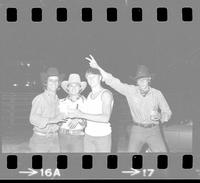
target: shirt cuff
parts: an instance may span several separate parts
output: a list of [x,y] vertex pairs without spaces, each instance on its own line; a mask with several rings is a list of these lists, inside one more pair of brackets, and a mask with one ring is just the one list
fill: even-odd
[[162,113],[161,120],[163,122],[167,122],[169,119],[169,115],[166,113]]
[[46,118],[45,121],[44,119],[42,123],[40,123],[39,128],[45,128],[47,126],[48,122],[48,120]]
[[105,82],[106,83],[111,83],[113,79],[113,78],[112,74],[106,74],[103,79]]

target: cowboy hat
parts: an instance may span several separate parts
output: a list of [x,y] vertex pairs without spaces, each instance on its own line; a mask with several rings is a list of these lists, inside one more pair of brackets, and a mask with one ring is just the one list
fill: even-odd
[[45,83],[47,81],[48,77],[53,76],[57,76],[59,78],[59,82],[60,82],[64,79],[65,75],[64,73],[60,74],[57,69],[58,68],[53,67],[49,67],[51,68],[48,68],[47,72],[45,73],[46,72],[40,73],[42,83]]
[[72,73],[74,74],[70,74],[68,80],[69,81],[64,81],[61,83],[61,87],[64,88],[62,89],[68,93],[68,88],[69,84],[74,83],[75,83],[79,84],[81,88],[81,92],[86,88],[87,84],[85,81],[82,81],[81,83],[81,79],[79,75],[80,74]]
[[154,73],[150,73],[148,68],[144,65],[139,65],[137,68],[137,72],[135,77],[130,76],[130,78],[135,80],[135,81],[141,78],[146,78],[151,77],[151,78],[155,76],[155,74]]

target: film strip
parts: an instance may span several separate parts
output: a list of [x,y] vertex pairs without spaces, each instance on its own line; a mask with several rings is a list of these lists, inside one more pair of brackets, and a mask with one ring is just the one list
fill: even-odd
[[[137,178],[141,179],[162,178],[179,178],[181,177],[185,179],[192,178],[199,178],[199,169],[195,169],[194,157],[191,155],[186,155],[174,154],[169,156],[165,155],[150,155],[150,157],[145,155],[117,154],[118,155],[106,154],[77,154],[65,155],[61,154],[57,155],[48,154],[42,155],[30,155],[26,154],[22,156],[20,155],[14,155],[2,156],[5,158],[2,162],[2,166],[6,166],[8,168],[1,172],[1,178],[30,178],[32,177],[37,179],[40,178],[49,178],[54,179],[58,178],[81,179],[97,179],[103,176],[105,180],[106,179],[132,179]],[[78,178],[76,172],[81,172],[79,171],[87,173]],[[7,172],[9,175],[4,174]],[[178,168],[181,171],[177,171]]]
[[[176,89],[176,85],[170,85],[171,80],[170,73],[177,72],[191,72],[186,76],[191,75],[187,81],[199,77],[198,70],[200,68],[198,64],[198,58],[200,58],[198,43],[199,13],[200,2],[198,0],[186,1],[177,0],[173,1],[133,1],[129,0],[119,1],[73,1],[57,0],[59,1],[44,0],[29,2],[23,1],[0,2],[0,27],[2,27],[2,34],[0,31],[0,38],[5,44],[0,52],[0,55],[3,55],[2,80],[3,87],[2,92],[2,104],[1,117],[2,125],[1,130],[2,152],[0,156],[0,179],[7,179],[117,179],[153,179],[157,178],[166,179],[170,178],[179,179],[199,179],[200,175],[199,146],[199,126],[197,114],[198,114],[198,100],[197,98],[199,89],[190,89],[192,84],[187,85],[185,90],[189,90],[186,94],[178,98],[176,92],[181,92],[181,89]],[[17,137],[18,131],[14,132],[5,124],[9,122],[10,126],[14,125],[16,119],[14,115],[17,111],[14,107],[15,103],[21,96],[17,98],[19,93],[38,91],[36,86],[30,86],[36,88],[23,91],[7,87],[5,78],[9,76],[6,73],[12,66],[8,64],[9,59],[26,59],[39,60],[39,69],[41,62],[45,65],[53,65],[60,64],[60,68],[67,66],[65,60],[64,47],[65,45],[68,49],[69,59],[81,59],[92,52],[97,54],[100,58],[105,53],[105,58],[122,60],[128,54],[126,58],[127,62],[121,65],[120,61],[104,62],[103,65],[108,67],[108,70],[119,72],[126,63],[130,64],[123,72],[132,73],[130,68],[133,64],[130,58],[134,57],[138,60],[135,64],[141,64],[145,59],[156,60],[151,63],[146,62],[150,67],[159,70],[159,75],[166,74],[156,83],[169,92],[169,96],[173,96],[171,100],[172,104],[176,98],[179,103],[172,108],[181,107],[174,110],[177,115],[183,115],[186,110],[187,113],[186,118],[190,115],[193,122],[192,126],[182,123],[166,129],[165,134],[170,151],[166,153],[150,153],[146,152],[138,153],[112,150],[110,153],[88,153],[84,152],[74,153],[70,152],[66,153],[25,153],[10,147],[6,151],[8,135],[11,141]],[[60,62],[48,62],[49,57],[45,58],[41,53],[40,49],[49,53],[53,50],[58,54],[63,54]],[[20,32],[27,29],[34,35],[38,35],[37,41],[40,39],[47,42],[41,47],[37,49],[37,42],[32,48],[31,44],[34,40],[29,33],[24,32],[24,38]],[[178,30],[183,31],[173,50],[177,48],[177,53],[170,49],[170,45],[176,44],[173,40],[173,30],[178,37]],[[68,47],[62,41],[63,30],[67,31],[66,36],[72,46]],[[49,49],[44,48],[55,41],[55,45],[60,43],[54,40],[59,39],[62,47]],[[192,102],[185,108],[180,108],[188,103],[186,101],[183,105],[180,101],[185,99],[189,93]],[[83,65],[78,66],[69,61],[69,66],[71,63],[71,70],[76,70],[82,72]],[[69,54],[79,43],[78,49],[80,53],[73,58],[74,54]],[[178,70],[179,62],[172,61],[182,59],[185,65]],[[10,101],[11,106],[8,110],[3,103],[7,103],[6,94]],[[24,66],[24,62],[20,62],[21,66],[28,68],[35,62],[33,61]],[[112,57],[115,53],[121,50],[123,56]],[[18,36],[23,38],[11,42],[9,36],[13,38]],[[121,123],[129,117],[116,117]],[[9,52],[13,52],[9,58],[4,52],[7,48]],[[173,89],[171,90],[166,88],[162,83],[164,81]],[[18,42],[22,50],[14,51]],[[137,45],[136,47],[131,41],[132,34],[138,34],[132,39]],[[26,46],[31,48],[23,55],[23,50]],[[169,42],[169,46],[166,37],[170,31]],[[150,46],[155,41],[156,46],[151,49]],[[184,70],[187,63],[190,70]],[[35,76],[26,75],[30,80]],[[121,41],[125,49],[118,45]],[[113,135],[112,140],[121,134]],[[9,93],[16,97],[12,100]],[[31,131],[28,136],[32,135],[33,131],[31,125]],[[26,114],[23,120],[29,120]],[[112,129],[112,135],[117,128],[116,127]],[[163,54],[164,61],[159,61]],[[29,102],[30,105],[32,100],[28,99],[25,103]],[[169,57],[173,60],[167,64]],[[35,75],[39,74],[34,67]],[[165,69],[171,72],[164,74]],[[12,74],[11,78],[19,77]],[[105,41],[108,47],[103,47]],[[26,42],[25,37],[30,42],[30,44]],[[8,129],[10,135],[5,134]],[[123,140],[127,141],[126,134]],[[43,35],[45,38],[40,37],[39,34]],[[12,42],[14,46],[8,46]],[[37,53],[40,57],[34,57]],[[128,110],[121,107],[120,110]],[[126,111],[121,115],[127,115]],[[20,31],[19,25],[23,28]],[[88,43],[81,43],[88,40]],[[24,97],[20,102],[25,101]],[[75,41],[70,39],[70,35]],[[51,32],[56,31],[55,35]],[[38,28],[29,28],[33,26]],[[117,98],[114,94],[114,100]],[[180,88],[184,89],[181,84]],[[49,32],[50,36],[46,36]],[[123,78],[127,79],[127,75]],[[170,80],[166,80],[169,76]],[[10,82],[14,82],[13,78]],[[183,81],[181,79],[176,82]],[[30,129],[29,125],[26,129]],[[106,39],[111,41],[106,42]],[[124,42],[127,42],[126,47]],[[55,60],[54,55],[51,55]],[[97,49],[101,50],[99,53]],[[124,144],[128,143],[123,141]]]
[[[68,17],[67,8],[63,7],[58,7],[60,8],[56,8],[55,12],[56,21],[59,22],[67,22]],[[30,21],[35,22],[42,22],[43,20],[43,9],[41,8],[32,8],[31,10],[30,17]],[[180,13],[183,22],[189,22],[193,21],[193,9],[190,7],[182,7]],[[136,22],[141,22],[143,21],[143,17],[142,8],[138,7],[134,7],[129,13],[130,13],[130,17],[132,17],[131,21]],[[168,20],[168,9],[165,7],[158,7],[156,12],[156,20],[159,22],[167,22]],[[93,9],[89,7],[86,7],[81,9],[81,20],[84,22],[92,22],[93,20]],[[6,11],[5,15],[7,23],[8,22],[17,22],[18,16],[18,12],[17,8],[7,8]],[[116,22],[118,21],[117,16],[118,18],[117,8],[113,7],[108,7],[110,8],[106,8],[106,21],[111,22]]]

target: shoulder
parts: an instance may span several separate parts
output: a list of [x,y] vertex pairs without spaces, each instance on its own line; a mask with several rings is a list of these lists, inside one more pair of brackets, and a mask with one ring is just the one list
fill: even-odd
[[71,101],[67,98],[63,98],[59,100],[59,104],[64,105],[69,103]]
[[111,91],[107,89],[105,89],[102,93],[102,97],[101,95],[102,99],[107,99],[105,100],[112,99],[113,99],[113,95]]
[[157,96],[162,96],[163,95],[161,91],[157,89],[153,88],[151,88],[153,94]]
[[136,85],[132,85],[134,84],[130,85],[127,85],[128,89],[127,87],[127,92],[130,93],[134,93],[138,91],[139,89],[140,88]]
[[131,85],[127,85],[130,89],[135,90],[139,87],[138,86],[133,84],[129,84]]
[[102,93],[102,95],[108,95],[112,96],[113,95],[111,91],[107,89],[104,89]]
[[92,92],[91,92],[87,95],[86,100],[89,99],[90,96]]
[[32,103],[36,103],[37,102],[45,100],[44,99],[44,95],[43,97],[44,93],[42,93],[38,95],[33,98]]
[[85,102],[86,100],[85,96],[82,95],[80,98],[81,103],[82,102]]
[[65,98],[59,99],[59,103],[60,101],[61,103],[67,100],[65,99],[67,98]]

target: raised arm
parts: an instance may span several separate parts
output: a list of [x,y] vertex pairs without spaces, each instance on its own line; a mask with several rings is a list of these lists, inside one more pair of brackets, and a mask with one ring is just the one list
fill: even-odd
[[91,54],[90,57],[86,57],[85,59],[89,61],[90,68],[91,67],[97,69],[100,71],[103,78],[102,78],[105,83],[110,86],[114,89],[120,93],[124,95],[126,95],[127,92],[130,87],[134,87],[134,85],[129,85],[125,83],[122,83],[119,79],[115,77],[111,74],[107,72],[99,66],[97,62]]

